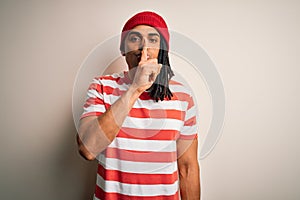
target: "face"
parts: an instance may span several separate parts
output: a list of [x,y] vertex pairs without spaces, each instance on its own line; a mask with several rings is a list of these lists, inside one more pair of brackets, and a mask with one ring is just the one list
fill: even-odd
[[139,25],[130,30],[125,39],[125,55],[126,61],[129,67],[129,69],[131,69],[135,67],[139,64],[141,57],[141,53],[144,48],[148,49],[147,50],[147,58],[150,59],[156,58],[157,59],[159,51],[160,45],[160,35],[158,31],[154,28],[150,26],[144,25]]

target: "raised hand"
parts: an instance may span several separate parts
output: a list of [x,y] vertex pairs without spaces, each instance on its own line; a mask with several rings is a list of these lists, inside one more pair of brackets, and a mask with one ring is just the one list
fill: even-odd
[[135,75],[132,86],[136,87],[137,91],[141,93],[150,88],[159,73],[162,66],[161,64],[158,64],[158,62],[156,58],[150,58],[147,52],[147,48],[144,48],[141,53],[141,59],[138,65],[136,70]]

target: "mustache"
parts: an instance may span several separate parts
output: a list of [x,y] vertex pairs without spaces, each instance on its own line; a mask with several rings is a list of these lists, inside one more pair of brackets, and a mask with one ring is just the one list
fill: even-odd
[[130,51],[125,53],[129,56],[135,56],[136,57],[138,62],[140,62],[142,54],[142,50],[133,50],[135,51]]
[[142,52],[142,50],[132,50],[134,51],[129,51],[125,53],[128,54],[137,56],[141,56]]

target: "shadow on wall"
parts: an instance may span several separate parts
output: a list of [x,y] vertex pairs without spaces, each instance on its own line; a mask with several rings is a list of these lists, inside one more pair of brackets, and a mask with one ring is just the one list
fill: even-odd
[[119,73],[125,71],[127,71],[128,70],[127,65],[125,59],[125,57],[123,56],[121,56],[117,58],[111,62],[105,70],[104,69],[103,75],[107,75],[115,73]]
[[97,161],[87,161],[82,158],[78,152],[77,147],[76,137],[77,131],[74,124],[72,115],[70,114],[69,123],[64,133],[63,141],[60,142],[61,146],[58,146],[56,163],[54,163],[55,168],[56,180],[53,185],[55,191],[59,192],[57,199],[87,200],[92,199],[94,192],[96,179],[97,167]]
[[[56,199],[89,200],[93,197],[95,187],[97,170],[97,161],[87,161],[79,155],[77,148],[76,137],[77,131],[74,122],[72,113],[71,113],[64,131],[61,134],[65,136],[60,138],[61,140],[58,146],[55,154],[59,156],[55,160],[55,173],[51,173],[57,175],[53,184],[53,191],[59,191],[59,194]],[[94,69],[87,68],[80,71],[82,72],[78,78],[75,92],[73,92],[73,109],[75,121],[78,122],[83,110],[82,109],[88,86],[92,80],[92,78],[87,81],[87,77],[94,77],[121,72],[128,69],[123,56],[119,56],[109,64],[106,68],[102,69],[98,68],[99,64],[94,66],[98,67]]]

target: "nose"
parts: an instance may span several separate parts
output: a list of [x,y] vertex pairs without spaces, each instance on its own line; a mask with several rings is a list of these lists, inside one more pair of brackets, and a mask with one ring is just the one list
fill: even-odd
[[139,48],[141,50],[148,47],[148,43],[147,39],[143,38],[142,38]]

